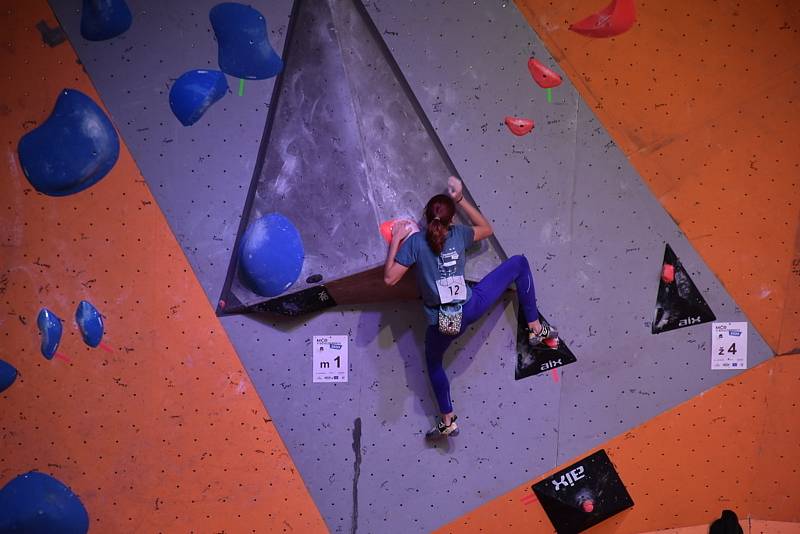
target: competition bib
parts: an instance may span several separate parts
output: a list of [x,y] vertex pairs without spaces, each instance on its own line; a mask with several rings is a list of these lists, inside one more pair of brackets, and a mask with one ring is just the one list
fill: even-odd
[[437,287],[441,304],[446,304],[455,301],[462,301],[466,299],[466,286],[464,276],[454,276],[437,280]]

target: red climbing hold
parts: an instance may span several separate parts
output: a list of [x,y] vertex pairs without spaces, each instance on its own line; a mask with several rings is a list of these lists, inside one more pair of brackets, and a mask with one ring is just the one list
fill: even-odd
[[388,220],[382,223],[379,228],[381,234],[383,238],[387,243],[391,243],[392,237],[392,227],[396,219],[391,219],[393,220]]
[[556,87],[562,83],[562,78],[555,72],[534,58],[533,57],[528,60],[528,68],[533,78],[539,86],[546,89]]
[[674,281],[675,271],[675,266],[670,264],[666,263],[663,264],[661,277],[664,283],[671,283]]
[[505,123],[510,130],[515,135],[522,136],[531,132],[534,127],[534,123],[531,119],[508,116],[505,119]]
[[587,513],[591,513],[594,509],[594,502],[591,500],[584,500],[581,504],[583,511]]
[[612,37],[623,33],[632,27],[636,20],[634,0],[613,0],[606,8],[579,21],[571,25],[569,29],[576,32],[589,37]]
[[379,230],[384,240],[389,244],[391,243],[392,239],[392,228],[395,223],[399,221],[405,221],[411,225],[411,231],[410,235],[419,231],[418,225],[408,217],[401,217],[399,218],[392,219],[384,222],[380,225]]

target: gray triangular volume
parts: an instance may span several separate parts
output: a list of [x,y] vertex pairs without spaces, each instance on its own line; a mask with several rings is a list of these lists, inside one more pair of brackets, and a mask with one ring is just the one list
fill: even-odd
[[716,317],[669,244],[666,244],[654,318],[651,332],[655,334],[680,328],[714,321]]
[[[240,303],[235,309],[220,306],[219,314],[285,308],[280,301],[265,307],[265,301],[290,299],[293,312],[307,312],[291,295],[324,285],[328,297],[321,305],[417,297],[412,281],[404,291],[384,289],[380,273],[388,247],[378,231],[382,223],[402,216],[418,220],[428,198],[445,190],[447,177],[457,171],[361,2],[354,0],[295,0],[283,55],[285,68],[276,80],[262,145],[220,301]],[[288,219],[298,229],[305,254],[299,274],[284,292],[268,297],[258,294],[240,276],[240,247],[246,228],[255,220],[274,211]],[[468,252],[466,279],[477,282],[507,257],[493,237]]]

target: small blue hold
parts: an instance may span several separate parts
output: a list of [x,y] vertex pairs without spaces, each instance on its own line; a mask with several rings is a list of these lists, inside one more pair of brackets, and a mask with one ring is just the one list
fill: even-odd
[[83,0],[80,30],[82,36],[86,39],[92,41],[99,41],[111,39],[123,33],[129,29],[132,23],[132,14],[125,0]]
[[174,114],[184,126],[189,126],[198,121],[208,108],[224,96],[228,89],[227,79],[222,72],[214,70],[192,70],[181,75],[171,88],[169,98],[171,108]]
[[86,300],[80,302],[76,311],[76,321],[81,332],[84,342],[91,347],[97,347],[101,342],[104,332],[104,326],[102,316],[96,308]]
[[59,95],[52,113],[45,122],[21,138],[18,147],[19,157],[23,171],[30,182],[37,191],[52,196],[65,196],[80,192],[101,180],[115,166],[120,150],[119,138],[111,122],[103,111],[91,98],[77,90],[65,89]]
[[1,393],[11,386],[16,379],[18,373],[16,369],[10,364],[0,359],[0,393]]
[[267,79],[276,75],[283,70],[283,62],[268,41],[266,20],[259,11],[247,5],[229,2],[219,4],[210,10],[210,19],[218,44],[219,65],[222,71],[232,76],[247,79]]
[[289,219],[278,213],[270,213],[259,218],[250,224],[243,235],[240,256],[240,270],[243,282],[256,293],[265,297],[274,297],[286,291],[297,279],[302,269],[304,261],[304,250],[299,232]]
[[41,351],[44,357],[48,359],[52,359],[56,352],[62,336],[62,324],[60,319],[51,311],[46,308],[42,308],[38,314],[37,323],[41,336]]
[[30,534],[85,534],[89,528],[89,516],[79,498],[65,485],[56,479],[44,473],[33,471],[18,476],[6,484],[0,491],[0,532],[14,532]]

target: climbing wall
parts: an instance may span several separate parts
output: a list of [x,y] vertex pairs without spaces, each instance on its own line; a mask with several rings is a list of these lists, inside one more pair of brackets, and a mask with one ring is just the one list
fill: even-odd
[[[719,316],[729,320],[744,318],[568,82],[555,90],[551,103],[532,81],[525,65],[531,53],[555,65],[514,6],[476,5],[458,15],[445,6],[426,4],[424,17],[378,2],[367,7],[460,172],[473,187],[475,198],[493,222],[499,240],[508,251],[526,253],[534,261],[541,306],[563,332],[581,362],[559,373],[513,383],[514,312],[500,306],[453,350],[453,395],[467,432],[450,450],[427,447],[421,439],[435,412],[420,353],[423,326],[417,305],[350,308],[283,323],[254,317],[225,317],[222,322],[289,448],[330,529],[375,528],[427,530],[526,479],[636,425],[724,379],[729,374],[709,371],[706,326],[653,337],[650,332],[664,242],[670,242]],[[222,279],[218,258],[228,257],[266,114],[270,82],[245,82],[243,97],[231,92],[190,129],[172,119],[165,96],[171,79],[186,69],[213,66],[217,49],[205,15],[213,4],[169,5],[142,3],[133,9],[146,23],[135,25],[116,42],[90,43],[77,37],[78,14],[60,2],[52,3],[121,129],[212,303],[219,294]],[[352,362],[349,383],[327,386],[311,383],[311,335],[349,334]],[[265,1],[254,5],[267,16],[273,46],[281,50],[289,5]],[[507,115],[533,116],[539,125],[532,136],[516,138],[507,131],[501,120]],[[751,338],[752,364],[772,355],[754,328]],[[454,505],[431,515],[431,499],[453,499]],[[177,53],[173,35],[184,35]]]
[[[796,71],[797,40],[798,8],[786,2],[758,6],[680,2],[663,5],[637,3],[639,23],[626,35],[604,40],[588,40],[566,29],[595,6],[522,0],[517,4],[639,172],[749,316],[779,353],[796,352],[798,336],[797,317],[798,198],[797,163],[791,124],[798,113],[797,86],[788,74]],[[796,492],[784,490],[796,484],[797,470],[784,468],[797,462],[795,427],[797,361],[771,361],[605,444],[636,499],[636,507],[592,531],[643,531],[682,525],[703,524],[686,532],[708,532],[708,524],[724,506],[749,517],[795,521],[791,523],[744,521],[755,532],[794,532],[800,528]],[[444,531],[478,531],[503,519],[512,530],[548,529],[549,521],[530,495],[527,484],[449,525]],[[678,509],[671,495],[681,496]]]
[[[50,49],[35,28],[40,19],[57,28],[57,23],[46,3],[37,1],[1,10],[0,19],[4,42],[0,55],[9,72],[0,82],[0,136],[4,153],[0,176],[0,224],[4,229],[0,259],[0,295],[5,311],[0,319],[0,357],[18,369],[18,379],[0,395],[0,486],[23,472],[37,470],[54,476],[77,493],[89,515],[92,532],[220,531],[238,524],[273,530],[322,531],[324,525],[285,447],[226,336],[125,144],[113,171],[92,188],[73,196],[51,197],[36,193],[22,174],[16,152],[17,140],[46,120],[61,88],[78,89],[102,104],[68,41]],[[84,344],[72,318],[81,299],[92,301],[105,316],[106,333],[101,346],[92,350]],[[56,358],[47,361],[40,353],[36,317],[41,307],[48,307],[64,320],[64,334]]]
[[[694,236],[672,207],[666,213],[648,167],[632,167],[616,127],[624,118],[609,121],[557,47],[553,59],[520,12],[510,3],[476,3],[463,9],[425,1],[417,9],[372,0],[367,9],[507,253],[526,253],[534,266],[540,304],[571,346],[579,361],[559,372],[513,381],[516,314],[507,299],[454,345],[447,357],[454,398],[465,431],[449,445],[427,446],[421,437],[436,413],[422,359],[423,330],[418,304],[350,306],[319,315],[280,321],[265,316],[212,318],[256,161],[273,81],[229,80],[230,91],[193,126],[185,127],[170,113],[168,93],[175,79],[188,69],[217,68],[217,48],[207,15],[214,3],[131,1],[132,28],[112,41],[90,42],[79,36],[80,10],[63,0],[51,4],[131,154],[125,150],[114,174],[79,198],[92,200],[80,223],[91,216],[112,218],[110,223],[88,221],[105,232],[99,247],[79,234],[61,240],[61,249],[28,239],[25,225],[66,223],[40,207],[8,210],[23,257],[10,282],[33,313],[47,300],[37,290],[59,279],[57,307],[67,318],[78,299],[91,297],[108,314],[108,345],[136,349],[110,368],[112,383],[97,381],[98,402],[114,388],[131,398],[119,397],[107,416],[132,418],[129,441],[142,449],[125,463],[136,465],[139,459],[162,475],[139,467],[131,484],[131,498],[87,484],[94,472],[77,456],[77,440],[69,448],[68,460],[80,459],[59,478],[68,481],[96,516],[114,527],[135,520],[150,508],[230,528],[233,514],[242,514],[242,524],[316,531],[430,531],[722,383],[714,392],[750,375],[710,371],[709,325],[650,335],[665,242],[671,244],[719,320],[750,320],[750,366],[768,359],[773,353],[760,334],[762,327],[776,331],[770,320],[750,317],[758,310],[735,301],[686,236]],[[350,379],[347,384],[316,384],[311,381],[311,336],[348,334],[350,347]],[[59,276],[26,282],[35,270],[24,261],[58,265],[69,254],[71,277],[104,264],[113,279],[96,298],[86,288],[67,289]],[[4,460],[2,480],[54,455],[33,452],[44,446],[29,428],[17,451]],[[579,81],[575,87],[567,79],[548,96],[532,82],[525,66],[530,55]],[[261,0],[252,4],[268,18],[272,46],[283,49],[290,2]],[[36,354],[36,337],[30,319],[6,335],[15,354]],[[14,142],[30,124],[9,135],[9,172],[17,188],[5,197],[23,207],[26,182],[13,164]],[[149,476],[149,481],[172,473],[178,486],[167,500],[134,478]],[[533,134],[514,138],[502,122],[507,115],[534,118]],[[6,401],[31,379],[24,362],[45,362],[42,358],[13,359],[24,378],[1,396]],[[2,93],[16,114],[27,109],[16,82]],[[30,30],[38,17],[12,11],[4,24]],[[58,57],[69,73],[100,101],[71,57]],[[93,436],[109,425],[90,406],[82,406]],[[45,425],[56,416],[38,403],[30,408]],[[144,529],[171,525],[157,514],[141,521]],[[157,412],[177,393],[182,412]],[[89,396],[81,374],[67,394]],[[163,446],[177,446],[179,455],[165,468]],[[214,480],[194,499],[184,488],[200,488],[199,478]],[[132,181],[132,191],[113,185],[113,175]],[[46,116],[52,101],[40,101],[36,121]],[[197,444],[217,460],[210,472]],[[131,328],[142,346],[121,342]],[[121,519],[112,513],[125,507],[136,512]],[[288,493],[275,495],[265,478]],[[775,198],[792,198],[791,184]],[[156,222],[138,220],[139,213],[151,213]],[[615,463],[621,452],[606,445]],[[115,239],[134,251],[117,251]],[[3,432],[20,432],[3,420]],[[63,435],[76,425],[64,419]],[[293,216],[313,217],[313,208]],[[135,192],[151,191],[152,197],[139,198]]]
[[[773,359],[692,399],[603,444],[636,505],[593,528],[592,533],[643,532],[705,523],[705,527],[726,508],[738,511],[739,516],[794,523],[786,528],[790,532],[797,531],[800,521],[795,488],[800,481],[800,471],[796,467],[800,454],[796,444],[800,436],[796,423],[797,391],[800,374],[800,360],[793,357]],[[441,528],[436,532],[493,532],[500,526],[507,532],[552,532],[552,526],[537,500],[531,497],[531,480]]]
[[800,90],[797,83],[800,7],[791,2],[733,4],[681,1],[660,5],[644,3],[637,10],[638,23],[627,33],[616,38],[591,40],[568,30],[568,25],[598,7],[574,2],[553,3],[542,0],[518,0],[517,5],[568,75],[654,193],[771,346],[779,355],[800,349],[800,310],[797,297],[800,284],[800,193],[798,139],[793,125],[800,119]]

